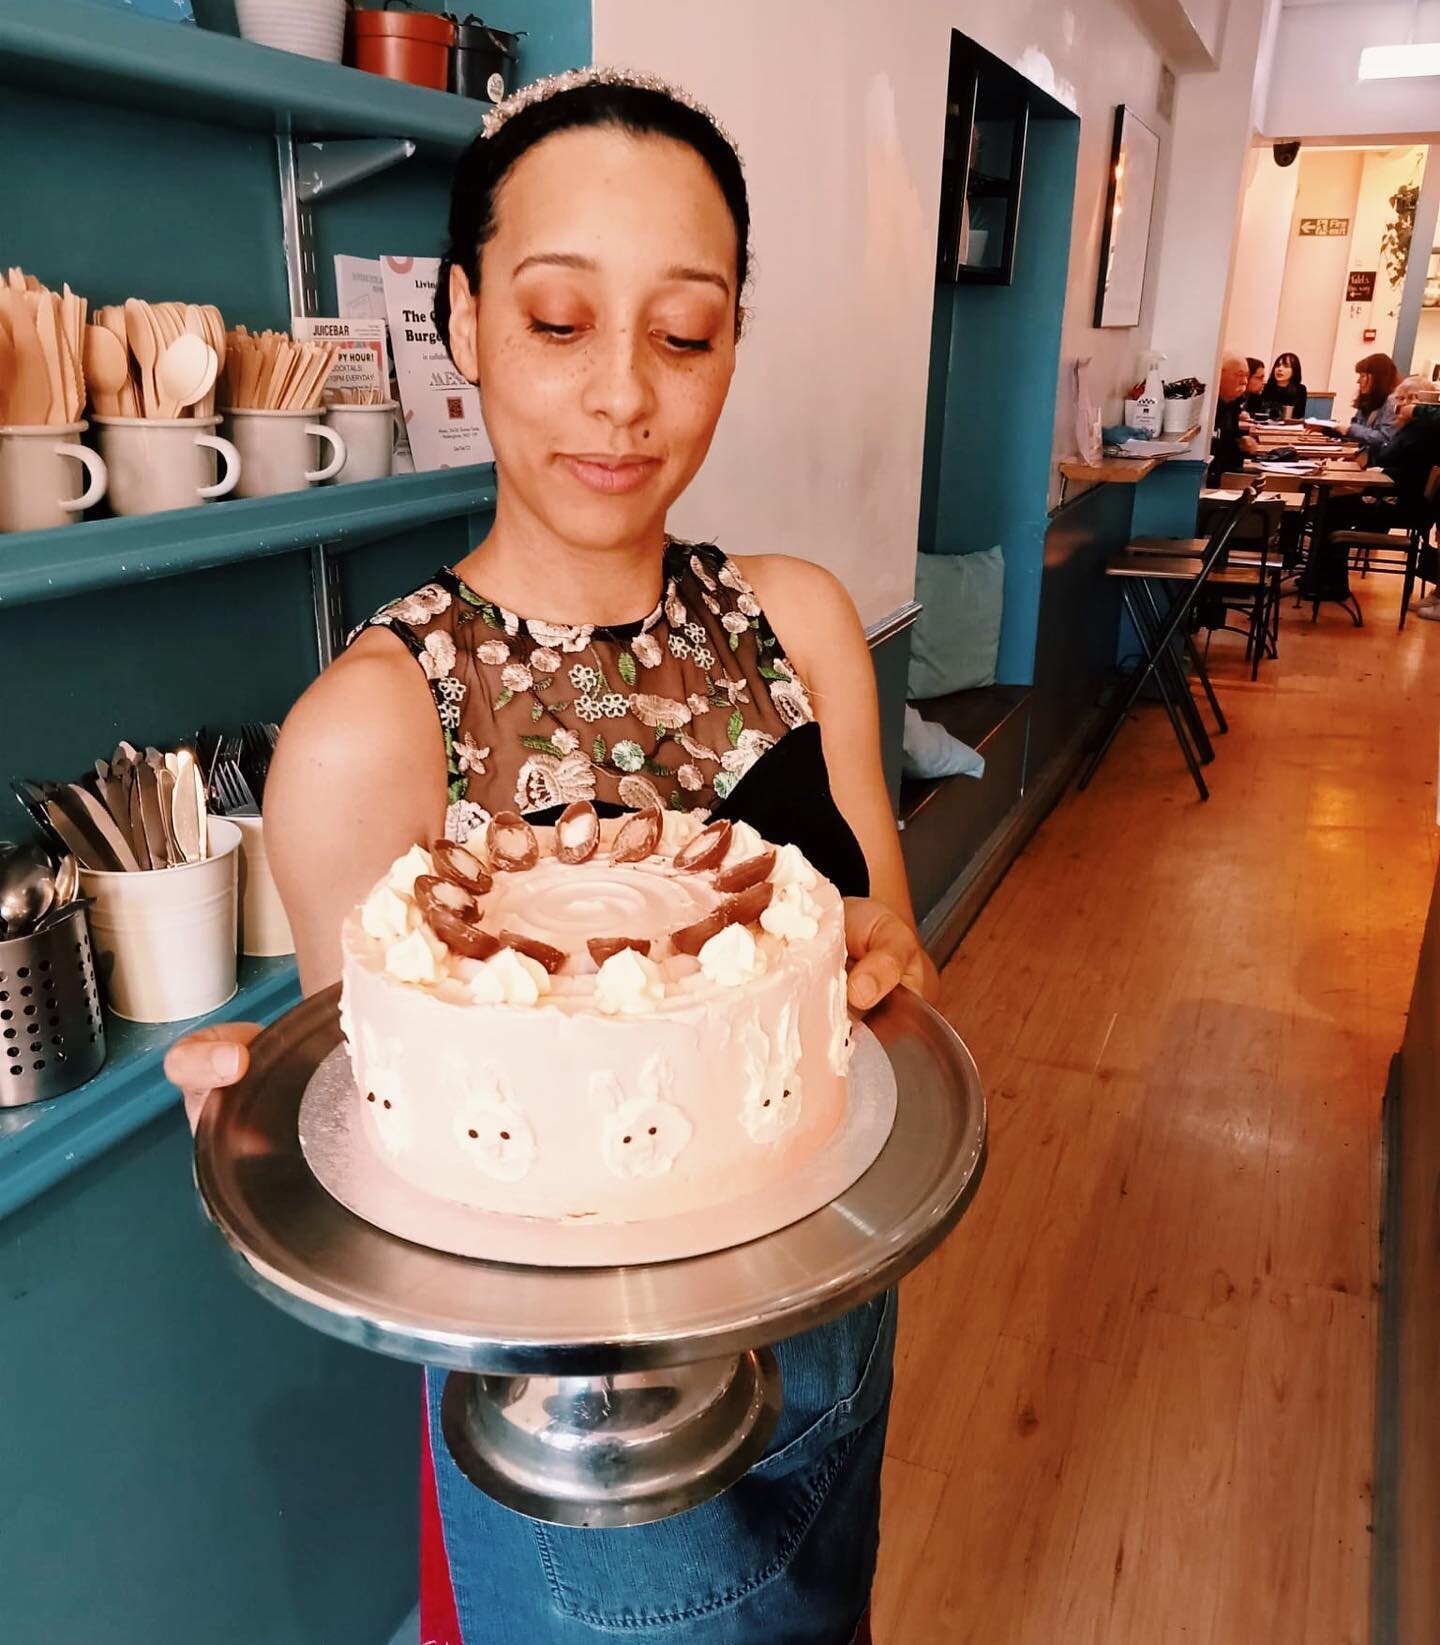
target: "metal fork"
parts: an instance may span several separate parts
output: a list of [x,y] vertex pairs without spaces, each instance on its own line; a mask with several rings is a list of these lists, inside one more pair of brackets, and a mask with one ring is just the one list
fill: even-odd
[[216,760],[212,776],[213,796],[220,802],[217,808],[222,816],[260,816],[260,808],[249,785],[235,760],[226,754]]

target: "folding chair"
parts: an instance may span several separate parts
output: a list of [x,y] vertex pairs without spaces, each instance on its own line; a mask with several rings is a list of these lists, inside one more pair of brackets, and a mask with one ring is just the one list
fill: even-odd
[[[1214,758],[1214,751],[1177,652],[1177,644],[1187,655],[1221,733],[1229,728],[1204,664],[1189,635],[1188,622],[1196,601],[1220,561],[1238,521],[1255,498],[1255,486],[1247,484],[1238,500],[1224,511],[1199,555],[1165,554],[1143,547],[1126,549],[1109,560],[1105,574],[1120,579],[1125,607],[1141,643],[1142,655],[1117,699],[1108,722],[1076,785],[1083,790],[1089,783],[1148,681],[1153,679],[1201,800],[1210,797],[1200,766]],[[1163,609],[1155,591],[1163,584],[1171,594],[1168,609]]]

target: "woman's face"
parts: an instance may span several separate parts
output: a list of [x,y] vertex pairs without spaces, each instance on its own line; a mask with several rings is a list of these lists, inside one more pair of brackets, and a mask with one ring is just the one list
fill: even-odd
[[703,160],[686,145],[667,139],[592,128],[555,134],[526,153],[505,179],[496,202],[496,232],[483,251],[478,295],[471,296],[458,269],[452,282],[452,344],[462,371],[480,386],[484,416],[508,499],[565,542],[592,548],[626,546],[661,530],[667,510],[698,470],[709,448],[735,366],[737,237],[725,199]]
[[1247,386],[1247,393],[1257,396],[1264,388],[1266,380],[1266,374],[1262,365],[1249,375]]
[[1370,373],[1362,371],[1357,374],[1357,394],[1362,397],[1368,395],[1370,391],[1371,381]]
[[1273,372],[1276,385],[1282,387],[1288,387],[1292,377],[1292,369],[1288,361],[1276,361]]

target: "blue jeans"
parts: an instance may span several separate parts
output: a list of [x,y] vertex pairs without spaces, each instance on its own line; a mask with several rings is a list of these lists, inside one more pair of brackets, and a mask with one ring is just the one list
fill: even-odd
[[470,1485],[450,1458],[440,1434],[438,1407],[444,1372],[427,1372],[427,1396],[437,1489],[457,1610],[465,1645],[591,1645],[620,1636],[654,1645],[848,1645],[868,1603],[878,1544],[879,1488],[889,1401],[897,1309],[893,1291],[826,1326],[777,1345],[784,1381],[783,1411],[770,1450],[732,1490],[681,1515],[640,1527],[586,1531],[541,1524],[504,1508]]

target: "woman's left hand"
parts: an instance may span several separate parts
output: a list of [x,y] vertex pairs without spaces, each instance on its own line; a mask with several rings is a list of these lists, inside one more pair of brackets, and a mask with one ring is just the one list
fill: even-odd
[[909,987],[923,998],[933,1002],[939,994],[938,972],[920,943],[916,930],[883,903],[873,898],[848,898],[845,902],[846,947],[853,963],[849,969],[848,998],[853,1009],[867,1012],[898,985]]

